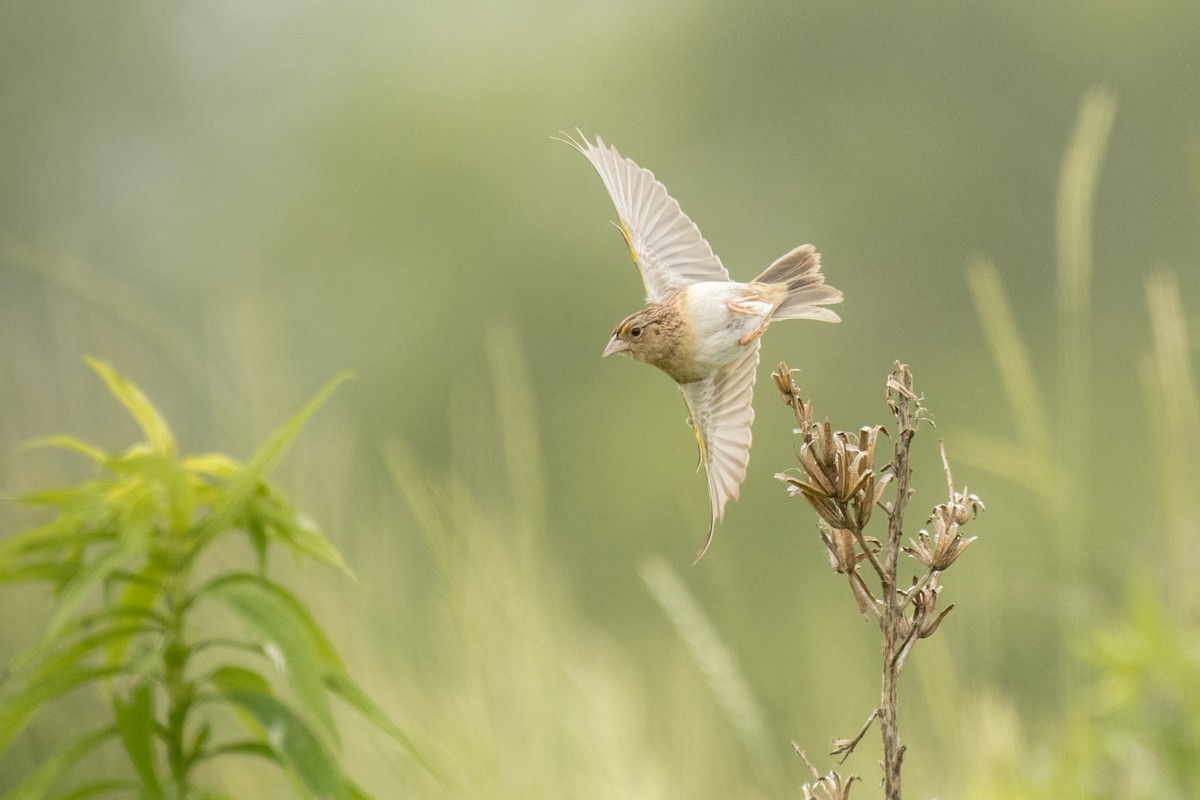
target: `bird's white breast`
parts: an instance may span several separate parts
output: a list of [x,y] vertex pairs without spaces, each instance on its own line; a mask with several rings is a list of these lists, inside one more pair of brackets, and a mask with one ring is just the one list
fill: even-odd
[[[751,316],[730,311],[728,305],[732,301],[745,302],[747,285],[731,281],[698,282],[685,287],[686,308],[691,328],[696,344],[696,358],[705,364],[708,370],[715,370],[732,362],[746,351],[747,347],[739,344],[739,340],[763,321],[763,316]],[[763,315],[770,314],[771,307],[763,302]]]

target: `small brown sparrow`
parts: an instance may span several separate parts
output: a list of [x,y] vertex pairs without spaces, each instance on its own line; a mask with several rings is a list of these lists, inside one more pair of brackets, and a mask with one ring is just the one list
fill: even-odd
[[642,168],[597,137],[593,145],[579,131],[579,142],[565,134],[563,140],[587,157],[599,173],[618,213],[620,230],[643,279],[650,305],[624,319],[616,328],[602,356],[620,353],[660,368],[681,386],[699,448],[699,463],[707,469],[712,521],[696,560],[705,555],[728,500],[736,499],[747,468],[754,412],[751,402],[761,337],[773,319],[808,319],[838,323],[839,316],[822,306],[842,302],[842,292],[824,284],[818,252],[808,243],[779,258],[751,283],[734,282],[698,229],[650,171]]

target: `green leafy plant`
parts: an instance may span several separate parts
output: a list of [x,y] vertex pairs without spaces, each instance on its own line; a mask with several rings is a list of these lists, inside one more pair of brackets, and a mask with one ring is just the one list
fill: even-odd
[[[329,699],[335,695],[419,759],[409,739],[355,683],[329,639],[297,596],[267,575],[270,556],[280,549],[350,572],[336,549],[266,476],[315,411],[347,375],[335,376],[296,414],[274,431],[244,465],[222,454],[180,456],[171,429],[143,393],[103,361],[88,362],[139,425],[145,441],[115,454],[70,436],[53,436],[36,444],[67,449],[93,461],[97,475],[78,484],[28,494],[19,501],[55,511],[51,521],[0,540],[0,583],[46,582],[55,597],[55,611],[42,639],[16,658],[0,689],[0,756],[46,705],[87,686],[103,695],[112,714],[99,728],[83,731],[6,793],[6,800],[47,797],[82,798],[100,795],[187,800],[222,796],[201,786],[196,771],[227,755],[257,756],[284,770],[302,796],[347,799],[366,796],[343,774],[335,755],[339,739]],[[114,739],[124,749],[130,768],[122,775],[58,789],[75,765]],[[240,557],[253,562],[249,568],[228,566]],[[237,538],[249,541],[249,557]],[[222,624],[232,616],[240,625]]]

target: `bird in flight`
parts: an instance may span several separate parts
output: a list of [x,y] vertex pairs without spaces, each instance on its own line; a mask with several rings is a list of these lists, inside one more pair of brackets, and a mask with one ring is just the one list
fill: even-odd
[[705,554],[728,501],[737,497],[747,469],[754,412],[751,402],[762,335],[773,320],[803,318],[837,323],[841,318],[824,306],[842,302],[843,293],[825,284],[818,253],[811,244],[801,245],[778,259],[748,284],[733,280],[698,229],[653,173],[621,155],[597,136],[594,145],[578,130],[579,140],[565,134],[562,139],[583,154],[597,170],[616,209],[619,229],[644,282],[648,305],[618,323],[602,355],[622,354],[660,368],[678,384],[684,396],[699,449],[699,464],[706,468],[711,511],[710,525],[696,560]]

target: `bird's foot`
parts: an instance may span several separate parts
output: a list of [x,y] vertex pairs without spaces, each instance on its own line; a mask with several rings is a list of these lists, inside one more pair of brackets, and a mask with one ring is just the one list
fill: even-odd
[[761,316],[767,307],[759,301],[745,301],[731,300],[727,302],[727,309],[733,313],[748,316]]
[[738,340],[738,344],[743,347],[749,344],[764,333],[767,328],[769,323],[769,319],[764,319],[761,323]]

